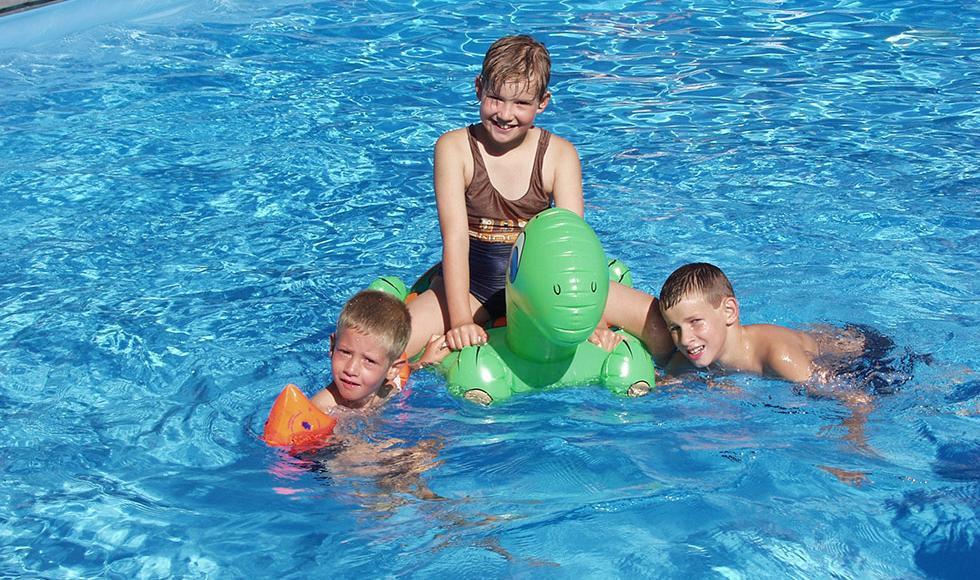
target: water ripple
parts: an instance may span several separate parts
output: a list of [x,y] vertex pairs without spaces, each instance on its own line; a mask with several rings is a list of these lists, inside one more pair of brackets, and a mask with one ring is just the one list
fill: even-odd
[[[763,576],[963,576],[976,567],[976,392],[978,190],[977,9],[970,2],[771,3],[528,2],[487,10],[483,2],[374,3],[214,0],[160,7],[99,26],[88,16],[71,35],[5,50],[0,58],[0,241],[0,418],[5,569],[24,576],[291,576],[316,565],[359,575],[586,576]],[[473,76],[490,41],[519,30],[544,39],[553,55],[552,101],[538,122],[575,143],[582,158],[587,214],[609,253],[631,264],[637,286],[655,293],[669,271],[685,261],[714,261],[731,274],[747,322],[862,322],[883,329],[902,349],[934,356],[901,392],[879,399],[864,428],[876,457],[855,450],[844,441],[846,412],[836,402],[810,399],[777,382],[735,379],[722,390],[694,382],[638,400],[621,400],[594,386],[533,394],[491,409],[474,408],[449,397],[440,377],[420,372],[408,393],[358,433],[373,443],[394,439],[399,450],[429,440],[445,444],[422,479],[439,500],[383,489],[356,464],[323,468],[267,448],[256,438],[273,396],[288,381],[311,392],[328,382],[328,339],[345,298],[378,274],[398,274],[409,281],[440,257],[440,241],[432,190],[432,146],[442,132],[476,120]]]

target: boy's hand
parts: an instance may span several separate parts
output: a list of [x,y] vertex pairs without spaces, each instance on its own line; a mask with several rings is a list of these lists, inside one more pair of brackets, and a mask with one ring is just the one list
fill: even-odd
[[474,323],[467,323],[454,328],[447,332],[445,336],[447,346],[452,350],[460,350],[468,346],[482,345],[486,343],[488,338],[486,332],[481,326]]
[[622,335],[620,335],[612,331],[607,327],[601,325],[595,329],[595,330],[588,340],[590,342],[611,353],[615,348],[623,339]]
[[445,335],[432,335],[425,348],[422,355],[417,362],[412,365],[414,369],[422,368],[439,363],[449,354],[450,350],[447,344]]

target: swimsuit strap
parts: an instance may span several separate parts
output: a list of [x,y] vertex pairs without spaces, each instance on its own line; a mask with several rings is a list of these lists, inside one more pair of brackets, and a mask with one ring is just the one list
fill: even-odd
[[505,204],[511,205],[515,202],[539,198],[547,199],[550,204],[550,197],[544,190],[542,170],[544,161],[544,157],[550,142],[551,133],[545,129],[539,128],[540,132],[528,187],[523,196],[515,200],[511,200],[503,197],[490,180],[484,159],[478,145],[475,132],[479,125],[473,124],[467,128],[468,141],[474,164],[474,170],[470,185],[467,190],[475,190],[485,188],[489,189],[495,196],[499,196]]
[[551,198],[544,192],[543,177],[543,170],[544,157],[550,142],[551,133],[541,127],[538,144],[529,187],[529,192],[533,192],[540,196],[547,198]]
[[550,207],[552,200],[550,194],[544,190],[541,168],[550,137],[550,133],[541,128],[528,188],[524,195],[518,199],[510,200],[501,195],[489,180],[484,159],[478,147],[474,132],[479,125],[470,125],[468,129],[468,138],[474,162],[474,169],[472,178],[464,193],[466,206],[468,226],[470,237],[489,242],[510,244],[514,242],[528,220],[538,213]]

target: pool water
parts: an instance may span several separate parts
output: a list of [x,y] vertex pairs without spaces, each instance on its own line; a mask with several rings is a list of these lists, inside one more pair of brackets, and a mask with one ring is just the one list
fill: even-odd
[[[96,18],[89,0],[74,0],[0,19],[0,38],[18,39],[0,53],[0,522],[0,575],[18,577],[278,577],[759,578],[973,577],[980,562],[980,249],[980,33],[980,10],[975,2],[832,1],[511,3],[274,1],[138,2]],[[348,417],[349,447],[317,456],[291,457],[257,439],[269,407],[282,385],[293,381],[310,394],[329,381],[328,338],[341,305],[356,290],[381,273],[412,279],[440,257],[440,240],[431,185],[432,147],[439,134],[477,119],[473,80],[489,43],[517,31],[544,40],[553,56],[552,103],[538,122],[575,143],[582,158],[587,218],[611,255],[631,264],[636,286],[655,294],[670,271],[688,261],[710,261],[727,270],[742,304],[742,322],[866,324],[895,340],[892,362],[910,374],[862,420],[834,399],[807,397],[786,383],[749,377],[689,382],[633,400],[590,386],[530,394],[487,410],[453,399],[437,374],[418,373],[408,392],[375,418]]]

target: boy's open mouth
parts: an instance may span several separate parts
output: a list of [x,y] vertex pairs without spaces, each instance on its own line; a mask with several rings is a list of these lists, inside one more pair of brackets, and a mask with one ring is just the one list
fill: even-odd
[[705,348],[704,345],[699,345],[699,346],[688,348],[687,351],[688,358],[692,360],[696,360],[701,357]]
[[339,384],[344,390],[353,391],[355,390],[360,386],[357,384],[346,380],[340,379]]

